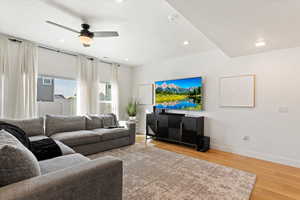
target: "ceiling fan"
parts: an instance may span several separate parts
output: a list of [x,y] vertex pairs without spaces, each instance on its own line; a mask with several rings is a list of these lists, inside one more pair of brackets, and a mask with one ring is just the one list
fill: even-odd
[[86,23],[81,24],[82,30],[80,31],[75,30],[71,28],[58,24],[50,21],[46,21],[46,23],[59,27],[72,32],[79,34],[79,38],[84,47],[90,47],[92,43],[94,37],[118,37],[119,35],[119,33],[114,31],[97,31],[93,32],[89,31],[90,25]]

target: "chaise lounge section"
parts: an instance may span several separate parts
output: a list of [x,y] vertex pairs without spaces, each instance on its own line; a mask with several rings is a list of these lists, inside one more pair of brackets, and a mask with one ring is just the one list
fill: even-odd
[[122,200],[122,182],[123,174],[122,161],[108,156],[94,160],[91,160],[79,154],[72,154],[44,161],[40,161],[39,164],[41,171],[40,175],[1,187],[0,188],[0,199],[7,200],[52,200],[56,199],[69,200],[94,200],[98,199],[113,200]]

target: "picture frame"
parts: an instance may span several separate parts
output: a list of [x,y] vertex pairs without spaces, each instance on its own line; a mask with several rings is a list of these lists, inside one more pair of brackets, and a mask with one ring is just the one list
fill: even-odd
[[251,74],[246,74],[248,75],[244,75],[224,76],[219,78],[219,103],[220,107],[233,107],[250,108],[254,108],[255,106],[255,79],[256,79],[255,75]]

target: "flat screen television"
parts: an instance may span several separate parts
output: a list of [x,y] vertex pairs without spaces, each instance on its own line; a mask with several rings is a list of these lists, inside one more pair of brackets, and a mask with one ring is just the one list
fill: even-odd
[[155,82],[155,104],[156,108],[160,109],[181,110],[199,111],[203,109],[202,96],[202,77],[193,77],[195,78],[190,78],[170,80],[160,81]]

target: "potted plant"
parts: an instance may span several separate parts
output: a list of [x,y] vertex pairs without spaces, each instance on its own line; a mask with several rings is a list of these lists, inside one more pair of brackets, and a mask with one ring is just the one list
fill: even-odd
[[128,104],[126,109],[127,111],[128,117],[129,115],[129,120],[134,121],[136,119],[137,109],[137,102],[135,101],[131,101],[133,102],[129,102],[129,104]]

